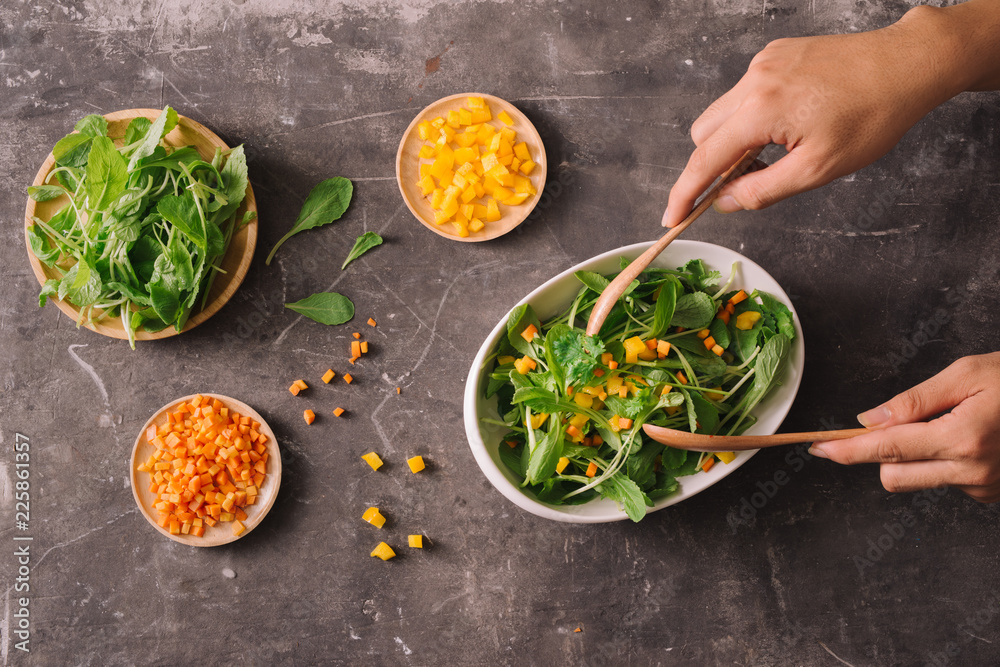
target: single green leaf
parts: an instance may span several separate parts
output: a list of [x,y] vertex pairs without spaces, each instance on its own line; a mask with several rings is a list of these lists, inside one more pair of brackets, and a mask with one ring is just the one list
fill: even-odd
[[149,285],[150,293],[150,299],[153,310],[160,319],[162,321],[168,324],[175,321],[180,311],[180,302],[178,293],[161,283],[152,283]]
[[718,318],[714,318],[709,327],[711,335],[719,346],[720,346],[724,349],[728,349],[731,342],[728,327],[724,321]]
[[604,276],[594,272],[588,271],[578,271],[573,275],[587,287],[598,294],[603,293],[604,289],[610,284],[610,280]]
[[54,296],[58,298],[58,292],[60,283],[60,279],[54,278],[52,279],[48,279],[43,285],[39,294],[39,307],[44,307],[47,301],[47,298]]
[[215,220],[220,223],[234,214],[244,200],[249,182],[248,177],[248,170],[243,145],[239,145],[231,150],[221,173],[224,182],[223,195],[227,202],[215,215]]
[[171,107],[167,106],[152,123],[131,155],[127,166],[130,171],[135,168],[139,160],[152,154],[164,136],[172,130],[178,124],[178,115]]
[[110,138],[101,136],[93,139],[89,159],[87,163],[86,180],[85,184],[89,207],[96,210],[108,208],[117,201],[125,189],[128,179],[126,163]]
[[542,326],[530,304],[522,304],[513,308],[508,316],[507,323],[507,340],[517,351],[524,355],[535,357],[536,353],[533,349],[531,344],[521,334],[529,325],[534,324],[536,329],[541,332]]
[[127,127],[124,139],[124,143],[127,145],[133,144],[142,138],[148,131],[152,123],[148,118],[140,116],[131,120]]
[[700,392],[692,391],[686,392],[690,402],[689,411],[693,405],[693,412],[696,417],[697,425],[693,432],[705,434],[714,434],[719,422],[719,415],[715,406],[709,401],[702,396]]
[[383,238],[375,232],[369,231],[357,238],[354,245],[346,259],[342,265],[342,271],[351,262],[373,248],[383,243]]
[[629,518],[635,522],[639,522],[646,514],[646,507],[645,496],[634,481],[620,471],[607,479],[598,486],[602,495],[622,505]]
[[546,357],[550,367],[555,375],[556,383],[561,391],[565,391],[568,386],[584,385],[593,381],[595,369],[601,365],[600,357],[605,351],[604,342],[597,336],[588,336],[582,331],[563,324],[557,324],[546,333],[545,340]]
[[340,218],[348,208],[353,194],[353,185],[350,180],[342,177],[335,177],[323,181],[316,185],[309,194],[292,229],[280,239],[268,255],[265,264],[269,265],[274,255],[278,249],[287,239],[300,232],[328,224]]
[[52,185],[43,185],[41,186],[29,186],[27,190],[29,197],[35,201],[40,202],[48,201],[59,197],[63,195],[67,194],[66,190],[60,186]]
[[286,303],[285,307],[290,309],[323,324],[332,325],[342,324],[353,318],[355,310],[353,303],[346,297],[338,293],[324,292],[314,294],[300,301],[293,303]]
[[661,286],[654,310],[654,315],[652,328],[648,335],[649,338],[656,338],[665,332],[669,326],[673,318],[677,303],[678,294],[682,292],[682,287],[679,281],[671,276]]
[[207,226],[203,226],[193,194],[189,190],[182,195],[168,195],[161,198],[157,204],[157,212],[192,241],[197,246],[204,251],[208,251],[208,241],[206,237]]
[[703,292],[694,292],[681,296],[677,300],[673,316],[670,322],[670,326],[679,326],[689,329],[699,329],[708,327],[715,314],[715,305],[711,298]]
[[46,236],[40,233],[36,225],[31,225],[26,228],[26,232],[32,252],[41,262],[50,267],[54,265],[59,258],[61,253],[58,248],[50,247]]
[[91,137],[108,136],[108,125],[106,119],[101,115],[91,114],[86,116],[76,123],[73,129],[80,133]]
[[87,164],[88,159],[94,137],[79,133],[73,133],[62,138],[55,146],[52,152],[57,166],[81,167]]
[[[499,456],[501,460],[515,475],[519,481],[523,481],[525,476],[525,470],[522,464],[522,453],[523,443],[514,448],[509,447],[506,443],[507,440],[516,440],[511,433],[501,441],[502,443],[498,450]],[[518,436],[517,441],[521,440]]]
[[535,447],[530,452],[525,478],[529,484],[539,484],[553,475],[559,459],[562,455],[562,425],[553,425],[550,430],[542,436],[536,438]]
[[788,307],[771,294],[760,291],[755,291],[753,295],[760,298],[764,310],[772,314],[775,320],[777,331],[783,334],[791,340],[795,338],[795,332],[792,315]]

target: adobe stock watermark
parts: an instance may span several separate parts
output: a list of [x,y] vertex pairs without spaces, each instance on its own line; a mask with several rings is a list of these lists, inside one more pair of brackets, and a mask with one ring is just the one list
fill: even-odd
[[[785,467],[775,470],[767,477],[754,483],[755,491],[742,497],[739,503],[727,513],[727,520],[733,534],[736,534],[741,526],[750,527],[760,511],[768,505],[791,480],[793,475],[801,471],[809,461],[815,458],[807,451],[812,443],[801,443],[786,452],[784,459]],[[820,422],[823,430],[838,430],[846,427],[830,418],[822,418]]]
[[911,507],[904,510],[901,515],[894,521],[883,523],[881,533],[874,539],[866,538],[868,548],[860,555],[855,555],[852,559],[859,573],[863,577],[866,571],[872,568],[884,558],[886,554],[897,546],[903,539],[909,530],[917,524],[917,514],[912,510],[925,510],[937,504],[948,492],[948,487],[937,487],[930,489],[925,489],[914,494],[911,503]]
[[898,372],[903,367],[918,356],[920,349],[935,340],[935,336],[941,332],[945,326],[951,322],[954,313],[972,297],[964,287],[958,287],[947,292],[945,296],[945,302],[948,307],[937,308],[932,314],[920,320],[910,332],[906,334],[898,352],[891,352],[887,355],[887,359],[894,371]]
[[[928,654],[925,667],[945,667],[952,664],[955,659],[959,657],[965,645],[969,644],[974,639],[991,643],[979,635],[993,624],[1000,611],[1000,595],[993,593],[979,610],[967,616],[956,628],[960,638],[956,640],[950,640],[938,651],[934,651]],[[962,664],[960,661],[953,664]]]

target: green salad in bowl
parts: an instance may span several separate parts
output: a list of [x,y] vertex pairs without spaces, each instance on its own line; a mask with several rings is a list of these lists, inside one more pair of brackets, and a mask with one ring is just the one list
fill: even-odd
[[[624,292],[598,334],[590,337],[584,331],[592,306],[617,271],[580,267],[560,277],[563,293],[572,288],[572,297],[553,313],[549,302],[545,313],[529,298],[513,309],[484,346],[476,373],[478,429],[496,448],[489,458],[521,495],[551,509],[610,502],[634,521],[680,495],[684,477],[712,475],[715,466],[726,467],[738,458],[736,453],[703,454],[666,447],[644,435],[642,425],[648,424],[706,434],[740,434],[758,425],[758,406],[786,379],[786,365],[801,337],[785,294],[772,293],[773,283],[759,287],[739,278],[748,260],[730,262],[724,269],[691,254],[681,263],[651,266]],[[639,252],[612,258],[620,271]]]

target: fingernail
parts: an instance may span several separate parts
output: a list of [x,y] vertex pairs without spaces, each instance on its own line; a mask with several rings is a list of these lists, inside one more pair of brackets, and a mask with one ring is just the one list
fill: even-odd
[[808,450],[809,454],[815,457],[825,459],[829,459],[828,455],[822,447],[822,445],[813,444]]
[[865,428],[871,428],[882,424],[888,421],[890,417],[890,411],[884,406],[883,405],[858,415],[857,419]]
[[732,195],[722,195],[713,202],[713,207],[717,212],[725,214],[743,210],[743,208],[735,199]]

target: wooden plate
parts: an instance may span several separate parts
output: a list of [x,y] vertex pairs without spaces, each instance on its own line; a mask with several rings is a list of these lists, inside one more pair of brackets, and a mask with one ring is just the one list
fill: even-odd
[[158,427],[168,422],[168,413],[174,410],[179,404],[193,400],[197,395],[190,395],[176,400],[160,409],[148,420],[139,433],[133,448],[130,464],[130,477],[133,494],[141,513],[158,532],[174,541],[191,546],[204,547],[216,546],[232,542],[248,534],[261,522],[273,505],[280,486],[282,469],[280,451],[273,431],[262,417],[253,408],[235,399],[218,394],[202,393],[202,397],[220,400],[229,409],[260,423],[259,431],[268,437],[267,447],[268,451],[267,473],[256,503],[246,508],[245,531],[239,536],[233,535],[231,523],[219,522],[215,527],[208,527],[202,537],[180,534],[174,535],[157,524],[153,506],[154,498],[149,489],[150,479],[149,474],[138,471],[137,466],[148,459],[155,449],[145,438],[146,431],[153,423]]
[[[424,226],[438,234],[453,240],[469,242],[487,241],[507,233],[523,222],[538,203],[544,188],[547,171],[546,153],[540,136],[532,123],[512,104],[498,97],[481,93],[463,93],[442,98],[422,110],[413,120],[404,132],[396,157],[396,175],[401,194],[409,209]],[[446,117],[448,111],[459,109],[466,105],[468,96],[484,97],[494,117],[490,124],[497,128],[505,126],[496,117],[503,110],[515,121],[512,126],[521,140],[526,142],[536,166],[531,175],[537,193],[517,206],[501,206],[502,218],[495,222],[487,222],[483,229],[464,238],[459,236],[451,223],[434,224],[434,212],[427,197],[423,195],[418,185],[420,159],[419,151],[425,142],[419,138],[418,124],[439,117]]]
[[[257,221],[256,218],[235,233],[221,265],[225,273],[218,273],[212,285],[206,306],[203,310],[194,312],[183,327],[182,332],[190,330],[206,320],[221,308],[233,295],[243,280],[250,266],[255,248],[257,235]],[[211,161],[217,146],[225,150],[229,147],[214,133],[199,123],[180,115],[178,125],[163,139],[168,145],[177,147],[190,145],[195,147],[206,161]],[[109,137],[115,140],[122,140],[130,120],[141,116],[155,120],[162,111],[154,109],[132,109],[106,114]],[[25,227],[31,226],[33,216],[47,221],[70,200],[66,195],[43,203],[29,198],[25,214]],[[127,335],[120,317],[108,317],[86,327],[100,334],[126,340]],[[29,260],[40,285],[50,278],[60,278],[62,274],[57,269],[48,267],[41,263],[33,253],[26,232],[25,239]],[[172,325],[158,332],[137,331],[135,340],[152,340],[178,335]],[[42,185],[55,164],[54,156],[50,153],[39,170],[33,182],[35,186]],[[252,186],[248,183],[245,199],[237,213],[238,219],[247,211],[257,212],[257,208]],[[62,311],[76,322],[79,316],[79,308],[68,302],[50,297]]]

